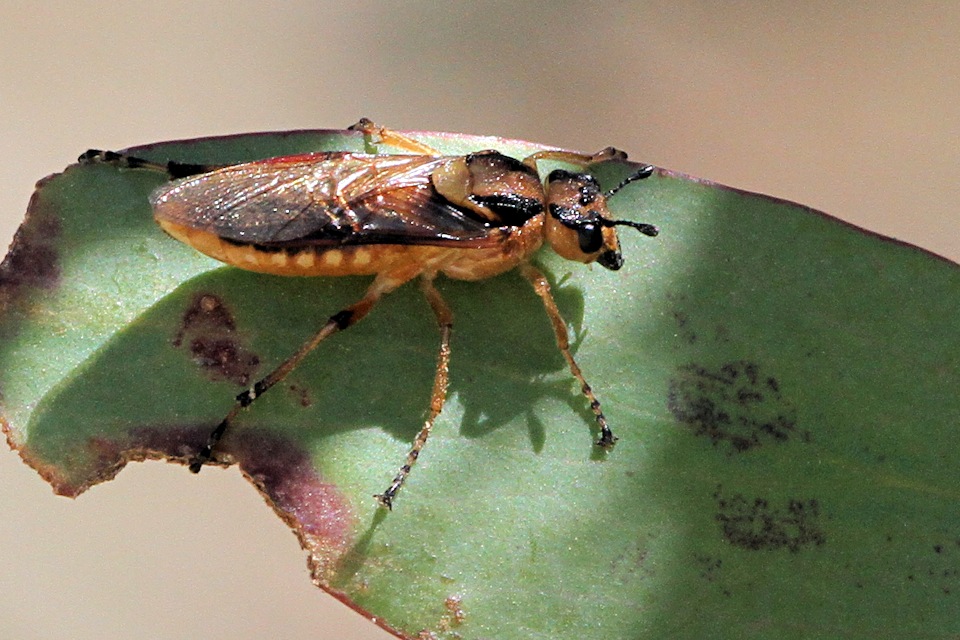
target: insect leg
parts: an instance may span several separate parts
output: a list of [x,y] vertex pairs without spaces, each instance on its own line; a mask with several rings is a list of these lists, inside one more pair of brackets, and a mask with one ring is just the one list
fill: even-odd
[[281,381],[320,343],[327,338],[354,325],[367,315],[382,295],[391,291],[411,278],[412,276],[397,277],[380,275],[374,281],[360,300],[332,315],[318,332],[301,346],[298,350],[250,388],[237,396],[234,406],[210,434],[206,443],[190,463],[189,468],[191,472],[198,474],[204,464],[212,459],[216,447],[239,412],[247,407],[277,383]]
[[557,345],[566,360],[573,375],[581,385],[581,391],[590,403],[590,407],[600,428],[600,436],[596,444],[604,448],[611,448],[615,443],[617,438],[612,432],[602,411],[600,403],[590,386],[587,382],[572,355],[569,348],[568,328],[558,309],[551,293],[550,286],[545,276],[537,269],[529,264],[521,264],[520,268],[521,272],[530,282],[542,300],[555,333]]
[[430,406],[430,413],[424,425],[416,437],[404,463],[388,488],[382,493],[374,496],[385,508],[392,509],[392,502],[418,458],[421,450],[425,444],[436,419],[441,412],[446,400],[448,384],[448,374],[453,314],[433,284],[433,277],[424,275],[422,279],[422,289],[436,317],[440,329],[441,337],[439,352]]
[[347,129],[360,132],[364,135],[364,144],[368,153],[375,154],[379,153],[378,145],[384,144],[399,148],[406,152],[418,155],[438,156],[443,155],[436,150],[407,136],[376,124],[368,118],[363,118],[358,122]]
[[95,149],[91,149],[78,156],[78,162],[83,165],[98,164],[109,164],[120,168],[135,169],[144,169],[166,174],[171,179],[180,178],[210,172],[222,167],[224,165],[213,165],[186,163],[171,161],[165,163],[157,163],[123,153]]
[[611,160],[626,160],[628,154],[611,146],[592,154],[583,154],[565,151],[540,151],[529,156],[522,161],[532,169],[537,170],[537,163],[542,160],[562,162],[583,167]]

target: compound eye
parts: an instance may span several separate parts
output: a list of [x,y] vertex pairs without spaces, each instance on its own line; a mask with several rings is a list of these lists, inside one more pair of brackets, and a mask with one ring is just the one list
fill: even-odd
[[591,222],[579,224],[576,228],[580,250],[586,254],[591,254],[600,250],[603,246],[604,240],[601,226]]

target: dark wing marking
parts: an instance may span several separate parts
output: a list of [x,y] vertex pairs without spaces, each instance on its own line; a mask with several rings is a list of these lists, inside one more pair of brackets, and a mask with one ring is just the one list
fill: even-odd
[[435,192],[429,178],[434,170],[455,158],[423,156],[373,156],[336,152],[284,157],[230,166],[212,172],[178,180],[158,188],[150,197],[156,218],[212,233],[229,241],[269,246],[336,245],[386,243],[463,246],[486,246],[497,241],[493,228],[470,212],[453,205]]

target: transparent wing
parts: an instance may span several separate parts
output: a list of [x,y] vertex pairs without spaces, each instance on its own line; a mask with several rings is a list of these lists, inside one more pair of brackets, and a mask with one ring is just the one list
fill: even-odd
[[174,181],[157,189],[150,197],[156,218],[202,230],[239,243],[281,246],[298,245],[336,245],[384,243],[471,246],[484,246],[496,241],[490,234],[494,228],[468,211],[454,206],[435,192],[430,180],[432,172],[455,157],[409,156],[374,156],[346,153],[320,153],[276,158],[226,167],[215,171]]

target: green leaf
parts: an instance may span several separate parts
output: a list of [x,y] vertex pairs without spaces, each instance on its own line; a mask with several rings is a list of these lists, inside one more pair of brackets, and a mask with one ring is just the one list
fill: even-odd
[[[575,354],[621,441],[609,454],[597,455],[591,414],[566,368],[539,300],[516,273],[474,283],[438,282],[455,315],[449,401],[393,512],[382,511],[371,496],[387,487],[427,410],[439,337],[433,316],[414,285],[390,294],[361,324],[321,345],[289,378],[241,415],[223,448],[300,537],[318,584],[407,638],[429,630],[439,637],[553,638],[950,637],[960,633],[960,533],[957,429],[960,418],[960,273],[954,264],[799,206],[661,172],[618,193],[611,206],[617,216],[657,224],[662,234],[653,240],[622,229],[626,267],[615,273],[563,261],[546,250],[538,258],[576,335]],[[73,166],[41,183],[0,275],[0,391],[9,443],[62,494],[73,495],[113,475],[128,461],[152,457],[187,461],[245,387],[289,355],[331,315],[363,295],[365,278],[303,279],[263,276],[225,267],[166,237],[153,223],[146,197],[163,177],[105,166]],[[163,160],[230,162],[315,150],[362,148],[357,135],[298,131],[139,147],[136,154]],[[423,134],[420,138],[449,154],[493,147],[522,158],[538,147],[499,139]],[[594,167],[605,186],[614,185],[634,167],[620,161]]]

